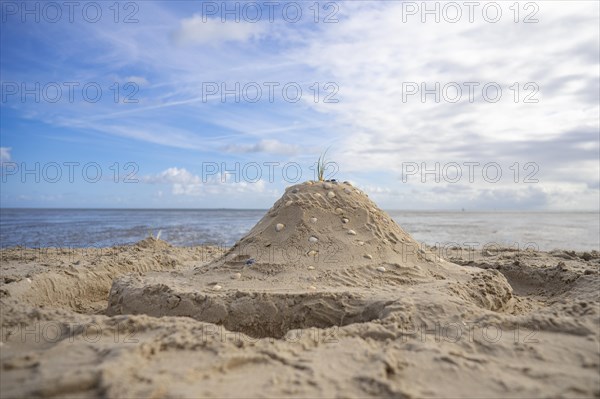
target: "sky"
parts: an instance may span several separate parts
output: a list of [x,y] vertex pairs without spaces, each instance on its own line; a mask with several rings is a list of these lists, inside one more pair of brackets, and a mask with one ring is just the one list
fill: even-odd
[[600,58],[600,13],[598,1],[411,2],[407,1],[258,2],[234,1],[26,2],[1,0],[0,34],[0,119],[1,207],[94,208],[269,208],[289,185],[315,178],[315,164],[326,149],[326,177],[356,184],[383,208],[415,210],[598,210],[600,199]]

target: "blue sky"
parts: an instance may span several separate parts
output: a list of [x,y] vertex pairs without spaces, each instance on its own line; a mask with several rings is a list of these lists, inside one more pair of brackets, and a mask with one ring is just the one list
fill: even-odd
[[[1,1],[1,121],[2,207],[268,208],[294,180],[300,167],[302,181],[313,178],[311,166],[327,147],[331,177],[351,181],[365,190],[383,207],[390,209],[452,209],[597,210],[599,201],[599,2],[579,1],[497,2],[483,2],[471,11],[462,3],[430,2],[428,14],[420,2],[382,1],[318,2],[319,16],[313,2],[281,2],[273,6],[258,2],[143,1],[118,3],[118,16],[113,2],[82,2],[71,11],[62,3]],[[221,98],[222,87],[240,95],[229,94]]]

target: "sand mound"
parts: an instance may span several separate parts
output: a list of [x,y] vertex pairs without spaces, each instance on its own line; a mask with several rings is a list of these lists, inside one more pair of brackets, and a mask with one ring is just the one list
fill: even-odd
[[229,330],[242,332],[254,337],[283,337],[289,330],[316,327],[342,326],[388,317],[398,300],[409,293],[409,288],[418,285],[423,292],[447,293],[449,299],[462,300],[475,307],[504,312],[513,311],[512,289],[504,277],[496,271],[467,268],[447,262],[423,249],[365,194],[348,183],[328,182],[308,182],[290,187],[251,231],[222,257],[213,263],[178,273],[148,273],[143,276],[127,276],[114,281],[109,297],[108,314],[146,314],[154,316],[187,316],[202,321],[223,325]]
[[423,251],[416,242],[405,232],[363,192],[353,187],[349,183],[327,182],[307,183],[289,187],[284,194],[250,232],[236,244],[218,266],[225,265],[234,267],[250,258],[254,259],[259,267],[272,267],[280,269],[308,267],[317,263],[328,269],[344,268],[350,265],[371,265],[384,262],[411,264],[421,263]]

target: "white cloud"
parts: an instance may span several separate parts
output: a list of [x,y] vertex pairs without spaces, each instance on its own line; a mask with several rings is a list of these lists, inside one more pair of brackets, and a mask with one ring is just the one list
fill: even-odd
[[0,163],[6,162],[10,162],[11,160],[11,148],[9,147],[0,147]]
[[[401,24],[403,2],[387,2],[384,7],[371,8],[369,3],[363,10],[348,15],[348,19],[324,31],[312,32],[306,35],[305,46],[293,49],[288,55],[289,59],[301,60],[314,69],[317,76],[333,77],[340,88],[340,103],[333,106],[315,104],[318,108],[336,118],[340,126],[347,126],[347,138],[340,149],[350,156],[363,158],[366,162],[348,164],[348,170],[379,170],[383,167],[396,167],[398,158],[409,155],[420,160],[451,159],[452,155],[448,150],[465,142],[469,134],[476,133],[491,143],[519,141],[525,139],[549,139],[581,126],[598,127],[598,104],[581,95],[575,88],[587,87],[590,93],[596,88],[588,86],[597,80],[597,67],[579,53],[586,51],[582,44],[589,43],[591,52],[598,48],[597,19],[597,4],[578,3],[572,7],[556,7],[548,2],[540,3],[540,22],[536,24],[514,23],[509,9],[504,6],[504,18],[497,24],[486,23],[479,15],[475,23],[432,23],[421,23],[420,14]],[[456,81],[463,86],[463,102],[433,101],[432,95],[424,104],[418,95],[402,100],[403,83],[426,83],[428,88]],[[494,103],[484,101],[481,96],[483,84],[496,81],[503,89],[501,101]],[[523,87],[526,82],[536,82],[540,88],[536,105],[523,103],[524,95],[531,93]],[[560,78],[573,75],[576,84],[553,95],[547,94]],[[479,82],[476,101],[470,104],[464,82]],[[519,81],[520,102],[513,102],[514,92],[508,87]],[[376,29],[366,29],[363,21],[369,21]],[[480,140],[469,143],[475,147],[483,144]],[[510,154],[496,152],[495,156],[502,157]]]
[[261,179],[257,181],[244,181],[238,176],[227,174],[216,175],[210,174],[203,178],[190,172],[184,168],[171,167],[155,175],[145,176],[141,179],[143,182],[153,184],[170,184],[172,189],[172,194],[176,196],[189,196],[194,197],[231,195],[235,196],[247,194],[264,194],[270,196],[276,195],[278,191],[274,189],[268,190],[265,181]]
[[259,39],[265,32],[264,26],[258,23],[252,23],[244,21],[236,22],[222,22],[218,19],[212,18],[207,18],[196,14],[193,17],[181,20],[179,29],[172,36],[175,42],[179,44],[218,44],[222,42],[228,42],[232,41],[243,42],[254,39]]
[[299,145],[283,143],[277,140],[271,139],[265,139],[253,144],[230,144],[223,149],[227,152],[236,153],[261,153],[276,154],[293,155],[299,153],[300,149]]

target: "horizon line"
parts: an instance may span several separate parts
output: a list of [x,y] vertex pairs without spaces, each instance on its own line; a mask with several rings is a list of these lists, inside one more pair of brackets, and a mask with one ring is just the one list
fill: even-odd
[[[156,211],[266,211],[271,208],[147,208],[143,207],[137,208],[132,207],[128,208],[94,207],[4,207],[0,206],[0,211],[5,210],[104,210],[109,211],[113,210],[126,211],[141,211],[139,210]],[[545,212],[550,213],[600,213],[600,209],[558,210],[544,210],[536,209],[532,210],[522,209],[482,209],[478,208],[472,209],[463,208],[459,209],[455,208],[449,209],[418,209],[382,208],[383,210],[388,211],[413,212],[499,212],[522,212],[541,213]]]

